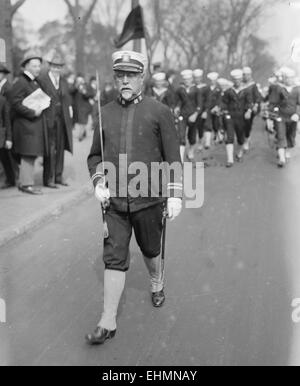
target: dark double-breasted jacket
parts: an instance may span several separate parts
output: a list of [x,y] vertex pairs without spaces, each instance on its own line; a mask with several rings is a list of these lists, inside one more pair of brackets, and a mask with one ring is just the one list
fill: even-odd
[[[152,163],[160,163],[164,162],[170,165],[176,162],[181,168],[181,162],[179,150],[179,144],[176,133],[174,119],[169,108],[161,103],[156,101],[149,97],[140,97],[131,103],[123,103],[119,100],[111,102],[103,108],[102,115],[104,138],[104,154],[105,164],[108,162],[116,168],[116,191],[111,201],[112,207],[122,212],[134,212],[164,202],[166,198],[163,194],[167,189],[170,197],[182,197],[182,183],[181,176],[173,174],[165,187],[161,181],[158,187],[157,196],[153,197],[151,189],[153,185],[152,174]],[[95,128],[93,143],[88,160],[88,167],[95,186],[103,176],[99,170],[102,159],[101,146],[99,128]],[[135,175],[129,173],[128,167],[137,162],[145,166],[144,176],[147,181],[147,191],[138,197],[133,197],[127,189]],[[120,159],[120,155],[126,155],[127,161]],[[125,175],[125,179],[120,178]]]

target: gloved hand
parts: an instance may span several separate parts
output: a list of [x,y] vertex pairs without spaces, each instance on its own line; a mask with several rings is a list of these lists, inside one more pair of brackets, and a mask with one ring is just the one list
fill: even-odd
[[10,141],[8,139],[5,143],[5,147],[7,150],[11,150],[13,145],[14,144]]
[[252,115],[252,111],[250,110],[248,110],[245,114],[245,118],[246,120],[250,120]]
[[195,123],[198,117],[198,112],[196,112],[190,116],[188,120],[190,121],[188,122]]
[[168,213],[168,217],[171,221],[175,220],[175,218],[179,216],[182,210],[182,200],[179,198],[169,198],[168,201],[167,205]]
[[272,134],[274,133],[274,124],[273,120],[269,119],[266,120],[267,131]]
[[219,115],[221,111],[220,107],[219,106],[215,106],[211,111],[211,113],[215,115]]
[[204,121],[205,120],[209,117],[208,116],[207,112],[203,112],[201,117]]
[[110,196],[110,192],[108,188],[102,183],[98,183],[95,189],[95,196],[98,201],[100,201],[101,205],[105,208],[109,205]]
[[298,114],[293,114],[291,118],[292,121],[295,122],[299,122],[299,118]]
[[254,114],[257,114],[258,112],[259,106],[257,103],[253,106],[253,110]]

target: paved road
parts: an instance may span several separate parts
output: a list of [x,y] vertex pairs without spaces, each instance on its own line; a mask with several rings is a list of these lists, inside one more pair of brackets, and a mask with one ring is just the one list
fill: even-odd
[[257,131],[254,137],[254,148],[244,162],[229,170],[225,168],[224,148],[216,148],[205,172],[205,203],[203,208],[185,211],[177,222],[170,224],[168,229],[167,284],[167,302],[162,310],[153,309],[150,302],[147,274],[136,244],[132,243],[132,266],[127,278],[126,290],[120,308],[118,333],[115,339],[102,347],[90,348],[85,345],[84,335],[93,329],[98,320],[102,300],[103,266],[101,260],[101,225],[98,214],[99,208],[93,198],[88,199],[55,220],[0,250],[0,296],[7,301],[7,324],[0,327],[1,348],[0,358],[1,364],[26,365],[174,365],[283,365],[300,363],[300,325],[292,323],[292,300],[300,297],[300,239],[299,235],[300,223],[299,177],[300,153],[298,149],[292,163],[284,170],[277,170],[274,156],[261,132]]

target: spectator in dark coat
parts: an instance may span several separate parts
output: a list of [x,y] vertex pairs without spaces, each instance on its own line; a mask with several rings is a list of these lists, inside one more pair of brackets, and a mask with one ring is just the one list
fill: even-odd
[[7,75],[11,72],[2,64],[0,64],[0,94],[5,97],[8,98],[9,96],[9,92],[11,88],[11,86],[8,80],[7,79]]
[[37,80],[41,70],[42,59],[40,55],[35,53],[28,53],[25,57],[22,63],[23,72],[13,86],[11,92],[11,104],[13,116],[13,144],[15,153],[19,155],[21,160],[20,171],[20,183],[19,190],[26,194],[39,195],[43,193],[40,190],[34,187],[34,167],[35,161],[38,156],[44,156],[47,146],[47,135],[43,111],[30,109],[23,105],[23,100],[41,87]]
[[48,151],[48,155],[44,157],[44,185],[55,190],[59,184],[67,187],[67,183],[63,181],[64,159],[64,151],[73,152],[72,121],[73,114],[72,101],[67,82],[62,76],[62,72],[64,65],[64,60],[58,52],[51,52],[48,57],[49,71],[38,78],[44,92],[51,97],[51,105],[45,112],[45,116],[47,125],[48,143],[49,147]]
[[[0,159],[3,165],[4,170],[6,175],[6,182],[4,188],[16,185],[15,184],[15,175],[18,169],[16,163],[13,159],[11,153],[12,137],[11,128],[10,107],[8,102],[9,94],[11,89],[11,85],[7,79],[7,75],[11,72],[2,64],[0,64],[0,96],[2,96],[2,103],[5,107],[1,114],[2,114],[0,119],[1,123],[0,128],[1,132],[0,145]],[[5,118],[3,114],[5,110]]]
[[2,189],[11,187],[15,185],[15,177],[13,168],[11,162],[9,152],[12,147],[12,139],[11,124],[10,119],[9,106],[6,98],[0,95],[0,160],[2,163],[5,172],[6,178],[6,182]]

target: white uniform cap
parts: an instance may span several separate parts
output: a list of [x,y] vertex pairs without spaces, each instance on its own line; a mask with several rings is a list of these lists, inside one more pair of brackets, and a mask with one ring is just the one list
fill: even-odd
[[242,79],[243,77],[243,71],[240,69],[234,69],[230,74],[232,78],[238,80],[238,79]]
[[252,69],[249,67],[244,67],[243,69],[243,73],[246,75],[252,75]]
[[212,81],[216,81],[219,77],[219,74],[216,72],[212,72],[208,74],[207,77],[208,79]]
[[132,51],[117,51],[119,52],[115,52],[112,56],[113,66],[113,70],[115,71],[119,70],[120,71],[132,72],[143,73],[146,71],[148,63],[146,56],[138,52]]
[[224,78],[219,78],[218,80],[218,84],[221,86],[226,86],[228,84],[228,80]]
[[202,77],[204,73],[202,69],[195,69],[193,72],[193,76],[196,77]]
[[296,74],[294,70],[290,68],[286,67],[282,67],[279,71],[280,71],[282,76],[289,77],[295,77]]
[[268,80],[269,84],[271,84],[271,85],[276,83],[277,80],[276,77],[270,77]]
[[158,81],[162,81],[166,80],[166,74],[162,72],[158,72],[160,73],[157,73],[152,76],[153,80]]
[[181,72],[181,75],[183,79],[189,79],[193,78],[193,71],[191,70],[185,70]]

